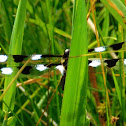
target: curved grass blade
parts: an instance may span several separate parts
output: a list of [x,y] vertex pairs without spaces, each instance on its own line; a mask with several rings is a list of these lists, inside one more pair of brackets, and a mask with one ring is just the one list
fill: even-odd
[[[17,55],[21,54],[22,49],[23,35],[24,31],[24,27],[26,12],[26,4],[27,0],[20,0],[18,7],[16,16],[14,24],[12,33],[11,37],[9,50],[9,54],[13,55]],[[9,107],[12,111],[14,108],[15,95],[16,91],[16,81],[15,81],[6,93],[3,100],[4,100],[5,103],[6,101],[7,107],[4,103],[3,105],[3,109],[6,113],[7,112],[9,111],[7,106],[9,106]],[[8,85],[12,80],[15,76],[16,74],[16,70],[14,69],[15,73],[14,71],[12,75],[10,76],[12,77],[7,77],[6,76],[5,81],[4,89],[5,91],[8,86]],[[10,66],[14,66],[16,65],[11,57],[8,61],[7,65],[8,67]]]

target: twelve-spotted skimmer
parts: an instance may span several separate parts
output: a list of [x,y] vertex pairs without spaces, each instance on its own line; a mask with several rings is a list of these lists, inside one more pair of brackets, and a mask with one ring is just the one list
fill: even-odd
[[[63,75],[62,80],[61,78],[61,82],[62,86],[61,84],[62,89],[64,89],[65,78],[66,76],[67,66],[69,54],[70,49],[66,49],[63,55],[46,55],[38,54],[31,56],[31,60],[31,62],[40,61],[43,59],[50,57],[61,57],[61,59],[62,59],[60,63],[44,63],[42,64],[40,63],[36,65],[27,65],[23,70],[21,73],[27,75],[31,73],[33,69],[37,69],[36,70],[41,72],[51,67],[52,66],[56,66],[55,68],[60,70]],[[12,57],[15,63],[16,62],[17,64],[21,63],[21,64],[29,58],[30,56],[24,55],[14,55],[10,56],[4,55],[0,55],[0,61],[1,65],[0,68],[1,74],[8,75],[12,74],[13,72],[13,67],[3,67],[8,60],[9,57]],[[126,42],[120,42],[122,43],[114,44],[109,46],[105,46],[97,47],[93,49],[89,49],[88,52],[91,53],[89,52],[94,52],[96,53],[105,51],[109,48],[110,48],[115,51],[116,51],[122,48],[122,45]],[[106,63],[109,68],[114,67],[119,59],[120,58],[115,58],[117,59],[106,59],[102,62]],[[101,65],[101,61],[99,58],[98,60],[94,59],[95,60],[88,60],[88,65],[92,67],[96,67]],[[23,65],[14,66],[17,68],[20,69],[22,66]],[[124,59],[124,64],[126,64],[126,59]]]

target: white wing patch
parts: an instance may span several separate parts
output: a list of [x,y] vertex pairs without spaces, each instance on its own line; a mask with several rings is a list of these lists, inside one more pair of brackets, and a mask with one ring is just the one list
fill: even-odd
[[37,60],[41,59],[42,55],[40,54],[35,54],[37,55],[33,55],[31,59],[32,60]]
[[61,73],[63,76],[64,70],[64,69],[63,65],[59,65],[54,68],[58,69]]
[[90,64],[89,62],[89,66],[96,67],[97,67],[101,65],[101,61],[99,60],[93,60]]
[[0,55],[0,62],[6,62],[8,58],[8,56],[6,55]]
[[5,67],[1,68],[2,75],[3,74],[8,75],[12,74],[13,71],[12,68],[8,67]]
[[100,47],[98,47],[94,48],[94,51],[97,52],[102,52],[106,50],[106,47],[104,46]]
[[44,71],[44,70],[48,69],[48,67],[43,65],[44,64],[38,64],[37,66],[36,64],[36,69],[40,71]]

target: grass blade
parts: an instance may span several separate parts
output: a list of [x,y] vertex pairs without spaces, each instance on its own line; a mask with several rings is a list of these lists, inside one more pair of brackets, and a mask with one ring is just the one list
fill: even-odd
[[[68,63],[68,67],[66,80],[64,94],[62,107],[60,124],[61,126],[65,126],[70,125],[68,126],[84,125],[85,123],[85,111],[87,94],[86,89],[87,91],[87,83],[88,73],[87,61],[87,57],[80,57],[76,58],[70,58]],[[70,57],[87,53],[88,44],[87,39],[87,33],[86,14],[85,1],[81,0],[75,2],[74,11],[73,23],[72,38],[71,46]]]
[[116,78],[114,73],[112,69],[112,74],[115,85],[115,87],[117,94],[120,105],[121,106],[122,106],[121,99],[121,92],[119,86],[119,85]]
[[[22,49],[23,35],[24,31],[24,27],[26,12],[26,4],[27,0],[21,0],[19,3],[16,16],[14,24],[12,33],[10,42],[9,53],[10,54],[16,55],[17,54],[21,54]],[[14,107],[15,94],[16,90],[16,80],[6,93],[4,97],[4,101],[5,103],[6,101],[7,106],[4,103],[3,105],[3,110],[7,112],[8,112],[8,107],[7,107],[8,105],[12,111]],[[7,77],[6,76],[5,81],[4,89],[5,91],[8,86],[8,85],[12,80],[16,74],[15,68],[14,71],[11,77]],[[9,59],[8,62],[8,66],[15,66],[14,61],[13,63],[13,59]]]
[[1,17],[2,21],[5,34],[7,41],[11,40],[10,39],[11,33],[11,23],[9,18],[9,14],[7,9],[7,5],[6,2],[8,1],[1,1],[1,5],[2,9],[1,10],[1,14],[2,16]]
[[116,0],[101,0],[102,3],[106,6],[109,11],[115,18],[123,27],[124,28],[126,29],[126,24],[125,26],[126,22],[126,17],[125,19],[126,15],[126,8],[124,4],[120,1]]

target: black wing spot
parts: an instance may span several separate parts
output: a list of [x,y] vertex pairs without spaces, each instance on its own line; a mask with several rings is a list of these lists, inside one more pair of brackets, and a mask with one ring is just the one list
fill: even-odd
[[18,62],[22,62],[24,59],[28,57],[29,56],[23,55],[13,55],[14,61],[18,63]]
[[[23,74],[27,74],[25,75],[30,74],[30,70],[34,67],[30,66],[26,66],[21,73]],[[17,68],[19,69],[23,66],[18,66]]]
[[89,60],[88,60],[88,65],[93,61]]
[[103,61],[106,62],[108,67],[110,68],[115,66],[117,62],[119,59],[112,59],[111,60],[107,60]]
[[123,44],[125,43],[123,41],[122,43],[114,44],[109,47],[113,48],[113,50],[117,50],[121,49]]
[[93,49],[89,49],[88,52],[93,52],[95,50]]

